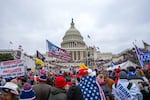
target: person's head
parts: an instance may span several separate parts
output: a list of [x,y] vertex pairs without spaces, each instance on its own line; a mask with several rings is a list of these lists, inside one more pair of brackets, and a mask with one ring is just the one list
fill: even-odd
[[65,77],[69,76],[70,75],[66,72],[64,72],[63,75]]
[[47,81],[47,76],[45,75],[40,75],[39,82],[46,83]]
[[2,89],[2,100],[14,100],[15,96],[15,95],[11,93],[9,89]]
[[104,76],[104,80],[105,79],[109,77],[109,72],[106,70],[104,70],[101,74],[105,75]]
[[71,81],[73,85],[76,85],[76,79],[74,78],[72,78]]
[[88,76],[88,70],[86,69],[79,69],[79,74],[81,77]]
[[1,89],[2,87],[2,100],[14,100],[14,98],[16,98],[19,94],[18,90],[18,86],[14,83],[10,82],[7,82],[5,85],[0,87]]
[[17,84],[18,84],[18,80],[15,78],[10,81],[11,82]]
[[25,84],[24,82],[23,89],[21,91],[20,96],[20,100],[36,100],[36,97],[34,92],[30,83],[26,82]]
[[140,77],[144,77],[145,75],[143,71],[142,70],[138,70],[138,74]]
[[129,72],[135,72],[137,70],[132,66],[130,66],[127,68]]
[[104,82],[104,75],[103,74],[99,74],[97,77],[98,81],[100,82]]
[[55,83],[55,87],[58,88],[64,88],[66,84],[66,79],[62,76],[58,76],[57,78],[56,76]]
[[38,80],[40,81],[38,82],[46,83],[47,81],[47,74],[46,70],[41,69],[40,72],[40,76]]
[[121,71],[120,66],[119,67],[115,69],[116,73],[119,73]]
[[119,74],[119,78],[122,79],[127,79],[127,73],[125,71],[121,71]]
[[68,93],[69,88],[74,85],[73,84],[72,82],[67,82],[65,86],[65,89]]

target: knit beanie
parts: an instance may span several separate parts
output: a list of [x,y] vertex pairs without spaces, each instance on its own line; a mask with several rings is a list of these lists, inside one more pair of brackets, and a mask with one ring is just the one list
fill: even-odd
[[119,73],[121,71],[120,67],[119,67],[115,69],[116,73]]
[[26,82],[24,85],[20,95],[20,100],[36,100],[36,97],[31,85],[30,84]]
[[60,88],[64,88],[64,87],[66,84],[66,79],[64,77],[60,76],[58,76],[57,78],[56,76],[55,83],[55,87]]
[[39,81],[42,82],[46,82],[47,80],[47,76],[45,75],[40,75],[40,77]]
[[121,71],[119,74],[120,79],[127,79],[127,73],[125,71]]
[[40,70],[40,77],[39,81],[42,82],[46,82],[47,80],[46,71],[44,70]]

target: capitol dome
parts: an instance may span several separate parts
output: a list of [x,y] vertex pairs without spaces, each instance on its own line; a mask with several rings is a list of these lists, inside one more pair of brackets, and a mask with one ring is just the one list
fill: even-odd
[[61,43],[61,47],[64,48],[68,49],[71,48],[81,48],[86,47],[86,45],[84,41],[83,42],[83,38],[80,33],[75,27],[75,25],[73,21],[73,20],[72,18],[71,26],[65,33],[64,37],[63,38],[63,42]]

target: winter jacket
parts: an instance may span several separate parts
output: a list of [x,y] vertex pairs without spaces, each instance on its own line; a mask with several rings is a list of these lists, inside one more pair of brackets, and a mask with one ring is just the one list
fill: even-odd
[[71,87],[70,87],[67,93],[67,100],[84,100],[83,97],[83,95],[81,89],[77,86],[73,86]]
[[132,87],[131,85],[130,89],[127,88],[129,84],[129,81],[126,79],[119,79],[118,83],[115,85],[116,84],[113,85],[112,94],[114,95],[114,99],[117,100],[143,100],[143,96],[139,89],[134,82],[133,84],[132,82]]
[[38,100],[48,100],[49,95],[51,91],[51,86],[45,83],[40,83],[38,84],[33,86],[33,91],[34,89],[37,99]]
[[48,100],[67,100],[67,97],[66,90],[64,89],[53,87],[51,88],[51,92]]

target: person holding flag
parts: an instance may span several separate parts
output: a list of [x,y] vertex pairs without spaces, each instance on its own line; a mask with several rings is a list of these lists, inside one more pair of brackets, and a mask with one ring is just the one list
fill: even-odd
[[84,67],[82,65],[81,68],[79,70],[79,74],[81,77],[81,79],[78,85],[80,88],[83,94],[83,96],[84,100],[106,100],[105,96],[102,89],[98,83],[97,79],[96,78],[96,74],[94,73],[90,75],[89,76],[88,69],[87,67],[82,68]]

